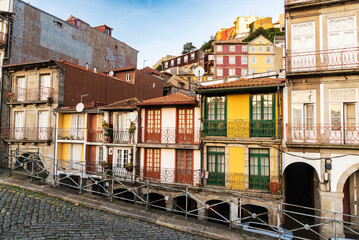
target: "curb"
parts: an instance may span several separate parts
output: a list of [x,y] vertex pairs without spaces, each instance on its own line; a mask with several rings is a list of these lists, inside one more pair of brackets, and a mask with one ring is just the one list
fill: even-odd
[[[213,228],[205,226],[199,225],[195,225],[196,227],[191,226],[194,222],[187,222],[161,215],[159,216],[150,216],[150,213],[146,215],[142,215],[135,213],[130,212],[130,209],[115,209],[110,207],[110,202],[104,204],[104,202],[99,200],[85,198],[80,195],[76,195],[69,193],[65,195],[60,194],[55,191],[51,192],[47,191],[46,187],[52,187],[47,184],[43,186],[32,186],[29,183],[25,184],[21,184],[6,180],[0,179],[0,184],[16,187],[43,194],[49,197],[57,198],[71,203],[76,205],[80,203],[84,206],[92,209],[104,211],[108,213],[131,218],[150,223],[184,232],[199,236],[204,237],[215,239],[230,240],[243,240],[240,233],[236,231],[225,230],[213,227]],[[248,236],[245,236],[246,239],[252,239]]]

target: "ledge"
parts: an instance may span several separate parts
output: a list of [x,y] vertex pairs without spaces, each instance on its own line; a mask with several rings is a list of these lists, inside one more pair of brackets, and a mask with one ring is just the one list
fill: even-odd
[[200,149],[200,145],[198,144],[171,144],[153,143],[138,143],[137,145],[138,147],[153,148],[158,148],[175,149],[189,149],[198,150]]

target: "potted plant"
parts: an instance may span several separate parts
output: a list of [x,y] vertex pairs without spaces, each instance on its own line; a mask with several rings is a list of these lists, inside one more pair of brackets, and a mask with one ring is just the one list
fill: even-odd
[[112,133],[110,128],[110,124],[108,122],[104,121],[103,120],[102,127],[104,129],[105,137],[106,142],[109,143],[111,140]]
[[133,169],[133,163],[132,162],[129,162],[125,163],[125,168],[126,170],[131,172]]
[[136,125],[134,124],[132,125],[131,125],[129,129],[129,133],[132,134],[134,133],[136,129]]
[[271,193],[273,194],[277,194],[278,190],[280,189],[280,185],[282,185],[278,182],[269,182],[268,185],[269,188]]
[[107,162],[102,162],[100,163],[103,168],[106,169],[109,167],[109,163]]

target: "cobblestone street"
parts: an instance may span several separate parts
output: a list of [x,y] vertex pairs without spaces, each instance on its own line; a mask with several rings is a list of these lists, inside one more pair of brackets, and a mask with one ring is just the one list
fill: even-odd
[[152,224],[103,212],[72,204],[64,201],[21,189],[0,185],[0,239],[103,239],[201,239],[205,239],[200,237]]

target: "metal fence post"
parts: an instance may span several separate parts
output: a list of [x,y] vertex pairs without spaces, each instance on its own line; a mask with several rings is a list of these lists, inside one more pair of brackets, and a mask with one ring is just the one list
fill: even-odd
[[184,197],[186,197],[185,208],[185,218],[187,221],[188,209],[188,187],[186,187],[186,193],[185,191],[186,196]]
[[54,158],[53,165],[54,166],[53,169],[54,185],[54,187],[56,187],[57,175],[57,163],[56,158]]
[[112,171],[111,184],[112,182],[111,187],[111,203],[113,200],[114,186],[114,175]]
[[82,164],[81,163],[81,168],[80,179],[79,194],[82,194],[83,178],[83,169],[84,165]]
[[146,205],[146,210],[150,209],[149,208],[149,180],[147,180],[147,190]]
[[[31,181],[33,181],[34,169],[34,158],[32,157],[31,159],[32,165],[31,169],[32,167],[31,174]],[[27,156],[26,158],[28,158]]]
[[[279,200],[277,203],[278,212],[277,210],[278,217],[277,215],[277,224],[278,230],[280,229],[281,223],[281,203]],[[278,231],[279,235],[278,233],[278,239],[282,239],[282,233],[281,231]]]
[[335,234],[335,238],[336,240],[338,236],[337,235],[337,225],[336,214],[334,211],[334,228]]

